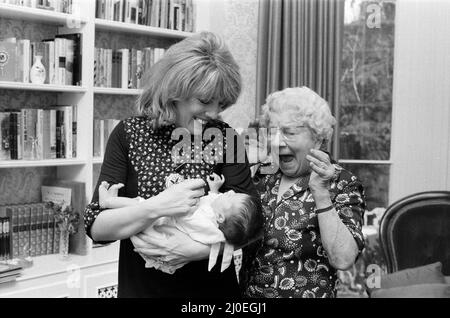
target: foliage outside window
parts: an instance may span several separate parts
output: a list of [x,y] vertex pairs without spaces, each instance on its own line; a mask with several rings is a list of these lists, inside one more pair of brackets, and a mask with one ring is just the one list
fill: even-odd
[[[344,35],[343,42],[340,91],[340,100],[338,110],[339,129],[337,135],[339,148],[338,159],[350,170],[361,178],[366,188],[369,210],[378,207],[387,207],[388,197],[389,164],[390,156],[393,74],[395,2],[382,0],[373,1],[357,0],[346,0]],[[386,168],[379,167],[380,164],[387,164]]]
[[372,212],[373,221],[367,213],[366,223],[374,226],[364,228],[367,246],[351,270],[339,271],[340,283],[338,290],[339,297],[365,296],[366,270],[370,264],[378,265],[382,273],[386,268],[379,242],[378,231],[378,223],[382,214],[388,203],[391,131],[394,48],[395,12],[395,0],[346,0],[344,33],[341,70],[340,97],[337,116],[339,122],[337,134],[338,151],[337,156],[341,165],[354,173],[361,179],[366,191],[367,210]]

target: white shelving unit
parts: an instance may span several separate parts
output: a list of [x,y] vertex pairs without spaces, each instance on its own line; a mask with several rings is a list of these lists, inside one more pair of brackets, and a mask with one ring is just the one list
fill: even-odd
[[0,17],[32,21],[40,22],[45,21],[46,24],[55,24],[59,25],[64,24],[68,21],[71,21],[75,23],[79,23],[84,24],[88,21],[80,15],[80,16],[62,13],[46,10],[28,7],[24,6],[20,6],[9,4],[0,4]]
[[[56,104],[77,105],[77,158],[34,161],[20,160],[0,161],[0,169],[15,169],[39,167],[56,167],[56,178],[84,182],[86,186],[86,202],[90,201],[93,191],[94,167],[102,164],[103,158],[93,157],[93,138],[94,96],[103,95],[113,95],[136,96],[140,94],[140,90],[136,89],[101,88],[93,86],[94,70],[95,37],[96,31],[104,31],[151,37],[161,39],[180,40],[191,35],[191,33],[104,20],[95,18],[95,10],[96,0],[78,0],[82,3],[80,14],[73,15],[7,4],[0,4],[0,18],[15,19],[56,26],[59,34],[82,33],[82,87],[58,85],[38,85],[29,83],[11,82],[0,81],[0,90],[9,90],[54,93],[56,97]],[[117,272],[118,244],[114,244],[107,247],[96,248],[90,250],[90,254],[86,256],[79,256],[73,255],[73,263],[81,264],[82,286],[76,289],[67,289],[68,274],[67,269],[68,263],[61,262],[58,255],[49,255],[36,257],[34,266],[24,272],[23,277],[15,282],[0,284],[0,297],[94,297],[98,294],[90,287],[107,286],[117,283]],[[197,1],[197,30],[205,30],[209,24],[209,16],[205,18],[204,14],[209,11],[209,1]],[[57,268],[57,272],[50,270]]]
[[110,31],[143,35],[166,38],[178,39],[182,39],[192,35],[192,33],[180,31],[158,28],[147,26],[126,23],[114,21],[110,21],[101,19],[95,19],[95,24],[96,30],[106,31]]
[[14,82],[0,81],[0,89],[24,90],[39,91],[53,92],[68,93],[84,93],[88,90],[86,87],[74,86],[63,85],[43,84],[38,84],[26,83]]
[[95,87],[94,89],[94,93],[97,94],[119,95],[139,95],[141,92],[141,90],[137,89],[129,89],[113,88]]

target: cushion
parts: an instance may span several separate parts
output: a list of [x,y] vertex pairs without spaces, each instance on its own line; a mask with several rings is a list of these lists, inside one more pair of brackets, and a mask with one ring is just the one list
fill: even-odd
[[381,276],[381,288],[383,289],[395,287],[407,286],[421,284],[445,284],[446,282],[445,277],[442,272],[442,262],[437,262],[435,263],[419,267],[412,268],[406,269],[400,271],[385,275]]
[[446,276],[445,279],[447,284],[450,284],[450,276]]
[[373,298],[450,298],[450,284],[419,284],[413,285],[400,287],[396,287],[384,289],[377,289],[372,291],[371,296]]

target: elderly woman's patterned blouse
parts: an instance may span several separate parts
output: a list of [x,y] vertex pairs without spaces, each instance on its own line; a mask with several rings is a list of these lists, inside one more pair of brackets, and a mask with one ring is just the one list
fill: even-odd
[[[258,253],[250,274],[250,280],[247,289],[247,296],[268,298],[277,297],[336,297],[337,276],[335,268],[331,267],[322,243],[314,199],[308,187],[309,177],[300,180],[284,193],[277,204],[277,196],[282,174],[279,170],[276,174],[264,176],[260,184],[261,195],[265,219],[264,242]],[[337,177],[333,180],[330,191],[333,204],[340,218],[353,236],[361,253],[364,246],[364,241],[362,231],[363,215],[365,208],[364,190],[362,185],[354,175],[335,164],[338,173]]]

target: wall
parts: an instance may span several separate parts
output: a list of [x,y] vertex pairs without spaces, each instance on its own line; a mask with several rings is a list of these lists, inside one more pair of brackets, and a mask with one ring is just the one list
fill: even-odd
[[448,30],[450,30],[450,2],[440,1],[397,0],[394,69],[393,125],[392,140],[392,160],[390,194],[390,203],[412,193],[430,190],[450,190],[450,38]]
[[[209,2],[209,15],[210,17],[208,30],[217,33],[223,37],[240,67],[242,78],[242,92],[236,104],[228,110],[224,112],[223,117],[233,128],[247,127],[250,120],[254,119],[255,114],[256,90],[256,76],[257,42],[258,18],[258,0],[198,0]],[[202,25],[198,25],[198,30],[201,30]]]

